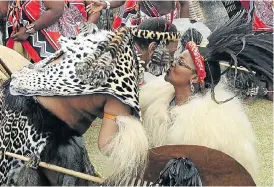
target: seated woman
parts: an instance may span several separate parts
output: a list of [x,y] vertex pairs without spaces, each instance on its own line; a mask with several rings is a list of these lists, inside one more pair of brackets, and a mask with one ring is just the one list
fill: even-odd
[[[271,63],[270,57],[274,54],[272,53],[273,42],[266,43],[260,42],[263,40],[273,41],[272,34],[267,33],[258,35],[253,35],[250,31],[251,25],[243,25],[241,17],[238,16],[213,32],[208,38],[208,45],[203,46],[201,34],[194,30],[188,30],[182,38],[185,49],[179,58],[166,73],[165,80],[160,79],[152,81],[141,88],[140,96],[141,108],[143,116],[143,123],[148,134],[150,146],[153,147],[164,145],[176,145],[180,144],[204,146],[221,151],[232,157],[236,160],[255,178],[257,169],[257,162],[256,153],[254,147],[255,137],[250,123],[244,111],[240,101],[227,91],[220,82],[221,72],[219,61],[235,62],[248,68],[262,63],[262,59],[266,59],[265,64]],[[260,55],[260,59],[255,57]],[[226,99],[226,102],[220,100]]]

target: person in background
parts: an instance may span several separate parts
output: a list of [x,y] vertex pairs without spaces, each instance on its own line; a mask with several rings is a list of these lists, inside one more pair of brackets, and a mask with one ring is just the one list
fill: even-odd
[[13,49],[21,54],[29,60],[33,62],[37,62],[45,58],[56,51],[59,47],[57,41],[61,34],[61,29],[60,25],[59,20],[63,14],[65,5],[63,1],[35,1],[29,0],[25,1],[21,0],[19,1],[1,1],[0,6],[2,10],[1,17],[7,16],[5,45],[10,48]]
[[268,32],[272,32],[273,30],[273,17],[274,13],[273,10],[274,4],[273,6],[273,1],[262,0],[262,1],[247,0],[243,0],[237,1],[231,0],[229,1],[223,1],[223,3],[225,7],[230,18],[232,17],[238,12],[244,9],[246,13],[246,21],[248,22],[252,22],[253,24],[252,30],[255,32],[264,32],[264,31]]
[[[250,29],[256,34],[267,32],[273,32],[273,18],[274,14],[273,9],[273,1],[264,1],[242,0],[240,1],[227,1],[223,2],[225,6],[230,17],[234,16],[240,11],[245,11],[245,21],[248,23],[252,23],[252,27]],[[241,76],[241,80],[237,85],[236,83],[237,88],[244,90],[243,95],[246,99],[246,102],[249,103],[253,102],[254,98],[261,97],[265,97],[273,102],[273,82],[263,73],[257,69],[256,71],[256,76],[251,78],[249,75],[249,73],[238,71],[236,76],[240,78]],[[226,73],[230,84],[234,84],[233,78],[235,77],[235,71],[231,69]],[[265,68],[265,64],[263,60],[261,64],[260,63],[261,68]]]
[[6,28],[6,35],[4,43],[8,47],[18,52],[32,62],[36,63],[52,54],[60,48],[58,41],[60,36],[71,37],[75,37],[79,32],[79,25],[84,22],[90,20],[84,8],[89,2],[72,0],[49,1],[19,0],[14,1],[0,1],[0,17],[2,18],[7,17]]
[[119,1],[100,1],[92,0],[90,5],[86,7],[88,12],[98,16],[98,12],[102,10],[102,9],[106,9],[117,8],[124,5],[124,12],[122,17],[117,17],[114,19],[113,28],[114,30],[118,28],[122,25],[129,26],[136,26],[140,24],[144,20],[153,17],[160,17],[165,19],[172,24],[173,20],[177,18],[189,18],[189,5],[188,1],[131,1],[127,0]]

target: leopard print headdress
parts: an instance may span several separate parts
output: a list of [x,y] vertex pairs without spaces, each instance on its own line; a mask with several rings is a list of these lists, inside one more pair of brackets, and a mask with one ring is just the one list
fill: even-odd
[[[18,72],[14,73],[11,78],[10,90],[13,95],[20,95],[33,96],[37,95],[44,96],[71,96],[93,94],[99,93],[112,95],[117,98],[122,102],[133,108],[135,112],[135,116],[140,117],[140,112],[138,96],[138,87],[140,71],[140,65],[135,52],[133,49],[132,36],[138,36],[163,38],[172,39],[181,37],[175,35],[163,33],[142,31],[124,27],[115,33],[103,30],[98,31],[96,25],[88,25],[82,28],[83,32],[76,37],[68,39],[63,37],[60,39],[61,49],[51,56],[36,64],[30,64]],[[61,63],[55,64],[50,62],[61,57]]]

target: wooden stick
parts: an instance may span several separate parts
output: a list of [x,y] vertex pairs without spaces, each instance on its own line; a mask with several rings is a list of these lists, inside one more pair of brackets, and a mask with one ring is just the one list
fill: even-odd
[[3,68],[4,71],[6,71],[4,72],[2,73],[5,74],[5,73],[6,72],[6,74],[10,77],[12,73],[11,71],[6,65],[0,57],[0,64]]
[[[237,67],[238,71],[239,70],[246,71],[244,72],[248,72],[250,71],[245,68]],[[228,64],[224,63],[220,63],[221,66],[223,66],[229,67],[231,66]],[[237,68],[235,66],[230,67],[232,68],[236,69],[234,68]]]
[[[45,162],[40,162],[39,165],[41,167],[51,170],[66,174],[83,179],[95,182],[100,183],[100,184],[104,182],[104,179],[97,177],[96,177],[86,174],[79,172],[78,172],[61,167],[54,165],[49,164]],[[20,155],[8,152],[3,153],[8,156],[13,157],[27,162],[31,159],[30,158]]]

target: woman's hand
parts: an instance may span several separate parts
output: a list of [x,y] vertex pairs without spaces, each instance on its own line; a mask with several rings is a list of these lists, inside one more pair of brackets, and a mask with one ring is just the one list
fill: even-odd
[[91,0],[91,2],[90,0],[91,4],[87,5],[86,9],[87,13],[92,14],[94,14],[101,11],[103,9],[107,7],[105,6],[107,6],[105,2],[100,1],[96,0]]
[[28,38],[30,34],[25,31],[28,30],[24,27],[20,27],[19,31],[17,32],[13,35],[10,37],[12,38],[16,41],[24,41]]

